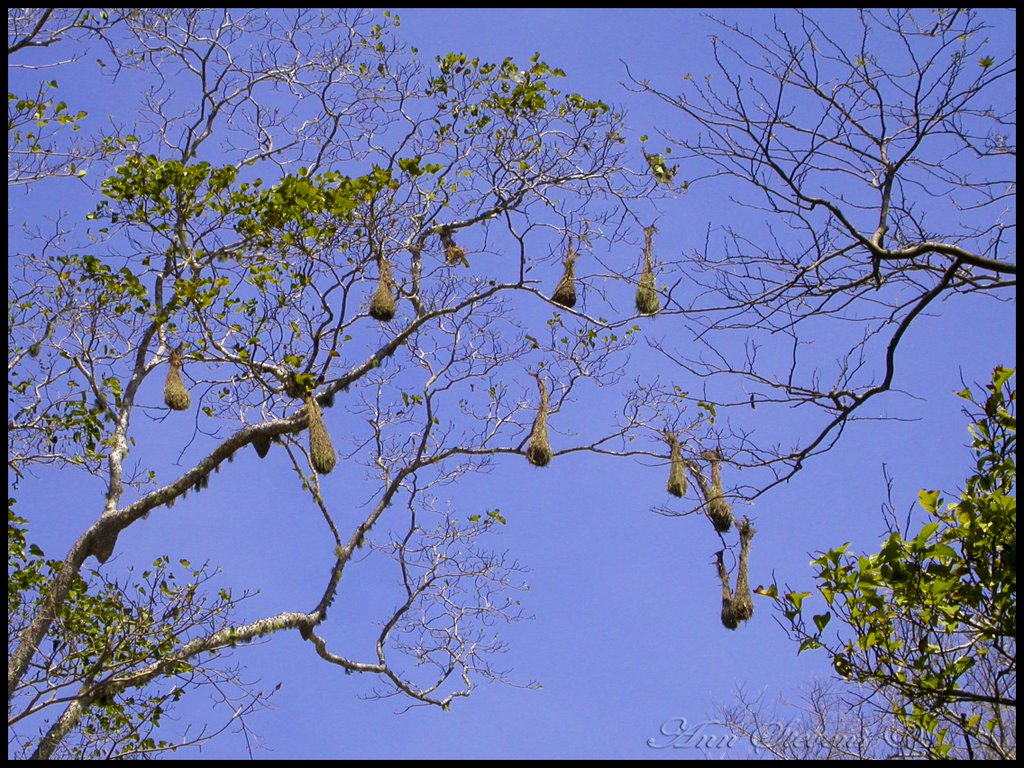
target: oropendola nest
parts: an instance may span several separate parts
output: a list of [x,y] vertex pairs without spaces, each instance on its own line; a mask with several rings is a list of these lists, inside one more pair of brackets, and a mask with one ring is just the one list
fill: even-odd
[[380,273],[377,287],[370,304],[369,313],[373,318],[381,322],[391,321],[395,316],[397,305],[395,293],[395,284],[392,275],[390,263],[382,253],[379,259],[379,269]]
[[745,517],[739,527],[741,549],[740,553],[736,589],[734,593],[730,588],[729,575],[724,565],[723,551],[717,552],[717,571],[722,584],[722,600],[721,621],[726,628],[735,630],[741,622],[751,619],[754,609],[748,579],[748,563],[750,543],[755,533],[750,520]]
[[639,314],[646,315],[656,315],[660,309],[660,298],[657,291],[654,272],[652,251],[653,247],[653,236],[656,231],[654,226],[645,227],[644,263],[637,287],[635,299],[635,305]]
[[170,364],[165,384],[164,393],[165,404],[171,409],[179,411],[187,410],[190,405],[190,395],[183,382],[181,374],[182,362],[182,346],[170,352]]
[[553,302],[567,308],[572,308],[575,304],[577,299],[575,285],[575,263],[577,254],[570,239],[566,255],[563,261],[564,274],[551,297]]
[[706,451],[702,456],[710,461],[711,484],[706,494],[707,512],[717,532],[722,533],[727,532],[730,528],[734,519],[729,505],[724,496],[721,479],[721,455],[716,451]]
[[717,570],[722,586],[722,597],[721,620],[722,624],[727,628],[733,630],[737,629],[739,622],[738,618],[734,615],[732,607],[732,592],[730,584],[729,574],[724,564],[724,550],[720,550],[716,556],[716,564]]
[[537,415],[535,419],[526,453],[527,459],[534,465],[540,467],[546,466],[552,458],[552,450],[548,439],[547,424],[547,413],[549,405],[549,399],[547,389],[541,376],[536,375],[540,396],[540,401]]
[[670,449],[670,469],[667,487],[668,493],[681,498],[686,494],[687,486],[685,471],[685,463],[681,455],[680,446],[678,438],[674,433],[666,432],[665,437]]
[[739,621],[745,621],[752,617],[754,608],[748,581],[748,562],[750,542],[756,532],[749,518],[744,517],[739,526],[741,548],[736,589],[733,598],[733,614]]
[[314,469],[321,474],[329,474],[336,465],[337,457],[335,450],[323,421],[320,407],[312,397],[306,397],[306,407],[308,419],[309,448],[311,463]]

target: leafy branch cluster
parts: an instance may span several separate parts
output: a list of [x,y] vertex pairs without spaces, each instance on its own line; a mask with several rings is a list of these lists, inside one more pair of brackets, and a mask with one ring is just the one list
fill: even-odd
[[946,758],[974,750],[1006,759],[1014,741],[1016,674],[1016,421],[1013,370],[997,367],[980,400],[967,388],[958,394],[967,402],[974,467],[957,502],[944,504],[939,491],[922,490],[918,501],[930,520],[915,532],[892,531],[877,553],[857,556],[845,545],[825,552],[812,561],[826,609],[808,617],[810,592],[770,590],[801,651],[823,648],[840,676],[883,694],[894,716],[919,736],[917,747],[924,756]]

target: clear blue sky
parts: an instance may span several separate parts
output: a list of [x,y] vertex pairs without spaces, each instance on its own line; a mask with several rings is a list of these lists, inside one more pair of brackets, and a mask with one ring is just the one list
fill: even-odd
[[[829,675],[825,656],[797,655],[762,599],[751,622],[731,633],[719,623],[720,593],[712,562],[719,542],[703,519],[666,519],[649,510],[665,501],[665,467],[574,454],[537,471],[519,457],[505,457],[491,473],[461,482],[450,501],[468,514],[499,506],[509,521],[496,545],[530,569],[523,608],[536,618],[501,630],[510,650],[495,661],[517,683],[540,682],[540,690],[486,683],[447,712],[423,707],[396,716],[404,700],[360,701],[374,690],[374,682],[322,664],[295,633],[238,652],[235,660],[267,689],[284,684],[272,700],[276,710],[259,714],[250,722],[268,747],[258,758],[693,758],[694,750],[654,750],[646,745],[672,717],[698,723],[711,715],[711,701],[729,702],[737,685],[791,694],[815,675]],[[855,424],[834,451],[813,461],[794,480],[735,512],[752,516],[758,531],[751,560],[751,582],[811,586],[808,553],[849,541],[862,551],[875,546],[883,525],[879,509],[885,497],[884,465],[894,477],[899,508],[909,509],[922,486],[954,491],[968,470],[967,432],[953,391],[984,378],[995,364],[1015,365],[1015,333],[1007,306],[967,297],[940,304],[911,331],[899,354],[898,386],[918,396],[889,395],[870,412],[913,419]],[[680,116],[658,102],[622,89],[625,60],[635,74],[674,91],[686,73],[709,73],[711,23],[695,10],[399,9],[401,38],[427,59],[452,50],[498,62],[508,56],[524,62],[534,53],[568,73],[568,87],[625,109],[633,148],[639,135],[684,129]],[[223,568],[222,584],[261,590],[247,608],[252,617],[313,607],[332,557],[319,515],[297,492],[290,469],[262,462],[245,450],[200,498],[157,513],[120,536],[117,567],[144,565],[162,552],[200,562],[208,559]],[[25,485],[18,498],[47,554],[56,557],[102,508],[98,485],[63,476],[57,494],[51,482]],[[666,258],[701,246],[708,223],[757,224],[728,200],[737,190],[724,184],[658,202],[659,252]],[[368,637],[364,622],[381,595],[380,573],[352,564],[331,614],[328,636],[340,643]],[[363,503],[357,473],[337,472],[325,480],[338,505]],[[617,404],[594,390],[586,408],[553,427],[571,432]],[[205,759],[243,756],[244,742],[227,734],[202,750]],[[769,22],[769,11],[722,11],[722,17],[756,29]],[[668,318],[645,324],[649,336],[668,339],[678,332]],[[640,373],[662,363],[640,348],[630,362]],[[824,26],[848,24],[850,12],[824,11],[817,15]],[[188,434],[164,426],[159,439],[168,447]],[[991,32],[1015,48],[1013,23]],[[798,414],[768,428],[783,431],[798,427]],[[22,202],[9,203],[9,222],[25,215]],[[196,700],[179,711],[182,718],[205,704]],[[157,427],[140,423],[141,436]]]

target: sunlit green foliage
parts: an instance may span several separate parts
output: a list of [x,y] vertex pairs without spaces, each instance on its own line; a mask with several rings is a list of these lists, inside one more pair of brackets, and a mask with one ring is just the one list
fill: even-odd
[[915,534],[893,531],[877,553],[858,556],[846,545],[830,550],[811,562],[817,570],[817,588],[826,605],[812,607],[811,592],[790,592],[775,598],[802,650],[825,649],[838,675],[898,695],[895,716],[932,734],[936,758],[946,756],[952,746],[945,735],[951,721],[976,734],[1004,726],[1002,708],[1015,702],[1016,573],[1016,436],[1014,370],[999,367],[980,397],[966,389],[957,394],[966,401],[974,465],[958,501],[946,504],[938,490],[922,490],[918,500],[929,519]]

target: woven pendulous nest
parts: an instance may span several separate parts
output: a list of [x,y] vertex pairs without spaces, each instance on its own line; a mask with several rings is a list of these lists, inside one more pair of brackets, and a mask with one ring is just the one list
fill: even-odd
[[657,290],[654,272],[652,251],[653,247],[653,236],[656,231],[654,226],[645,227],[644,263],[637,287],[635,299],[635,305],[639,314],[646,315],[656,315],[660,309],[660,299]]
[[534,422],[526,453],[527,459],[534,465],[540,467],[546,466],[552,458],[552,450],[548,439],[547,422],[547,413],[549,405],[549,398],[547,388],[540,376],[536,375],[540,396],[538,412]]
[[729,574],[724,564],[724,550],[720,550],[716,556],[716,566],[722,588],[722,598],[721,621],[726,628],[734,630],[738,627],[739,622],[733,613],[732,606],[732,592],[730,583]]
[[670,449],[670,470],[667,485],[667,492],[678,497],[682,497],[686,494],[687,484],[684,459],[682,459],[678,437],[674,433],[666,432],[665,437]]
[[710,462],[710,486],[706,494],[707,512],[717,532],[723,533],[729,530],[734,520],[730,506],[724,496],[721,479],[721,466],[722,456],[716,451],[706,451],[701,455]]
[[750,542],[756,532],[748,518],[744,517],[738,527],[740,539],[741,549],[739,561],[737,583],[733,598],[733,615],[740,621],[746,621],[753,615],[754,609],[748,578],[748,562]]
[[312,397],[306,397],[306,405],[308,420],[309,448],[311,463],[314,469],[321,474],[329,474],[336,465],[337,457],[335,450],[323,421],[320,407]]
[[575,306],[577,298],[575,284],[575,263],[577,255],[572,243],[571,239],[563,263],[563,276],[551,297],[553,302],[567,308],[571,308]]
[[722,600],[721,621],[726,628],[735,630],[741,622],[747,621],[752,617],[754,610],[748,579],[748,561],[750,544],[755,532],[749,519],[745,516],[739,528],[741,550],[739,559],[737,580],[735,592],[730,589],[729,575],[724,565],[723,551],[718,551],[716,566],[722,586]]
[[190,405],[190,395],[183,382],[181,373],[182,365],[182,346],[170,352],[170,365],[165,383],[164,394],[165,403],[169,408],[179,411],[187,410]]
[[375,319],[381,322],[386,322],[392,320],[396,314],[397,304],[395,292],[395,286],[390,263],[382,253],[379,259],[379,278],[377,287],[372,297],[368,313]]

